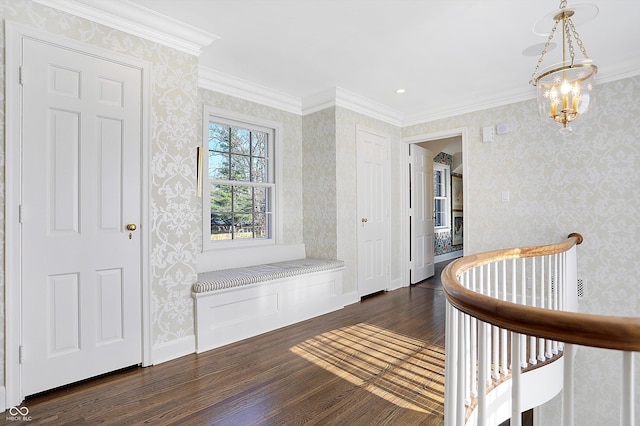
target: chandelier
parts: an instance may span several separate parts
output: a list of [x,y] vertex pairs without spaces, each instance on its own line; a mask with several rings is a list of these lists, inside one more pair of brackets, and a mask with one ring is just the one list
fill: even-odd
[[[537,99],[539,111],[544,120],[551,120],[560,125],[560,132],[564,134],[571,133],[573,130],[570,124],[576,119],[586,113],[594,100],[594,90],[597,68],[589,58],[572,19],[578,8],[567,8],[567,0],[562,0],[558,10],[553,12],[551,16],[555,22],[545,44],[542,52],[531,78],[530,83],[537,88]],[[558,27],[562,30],[562,62],[549,67],[538,72]],[[575,58],[575,43],[585,59],[580,60]],[[578,7],[595,9],[595,15],[598,10],[596,6],[583,4]]]

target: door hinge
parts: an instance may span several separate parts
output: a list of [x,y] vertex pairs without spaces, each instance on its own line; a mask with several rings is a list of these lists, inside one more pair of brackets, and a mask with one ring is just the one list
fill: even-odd
[[23,223],[24,215],[24,205],[20,204],[18,208],[18,220],[21,225]]
[[22,364],[23,364],[24,356],[24,346],[20,345],[19,348],[19,363]]
[[19,83],[20,85],[24,85],[24,77],[23,66],[20,66],[19,69]]

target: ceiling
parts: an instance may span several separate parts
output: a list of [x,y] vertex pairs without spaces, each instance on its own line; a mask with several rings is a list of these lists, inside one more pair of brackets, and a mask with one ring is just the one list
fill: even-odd
[[[535,97],[535,89],[528,84],[546,38],[533,32],[534,24],[543,18],[541,26],[549,31],[554,23],[549,14],[560,7],[557,0],[194,0],[129,0],[135,3],[182,21],[220,37],[202,50],[200,66],[302,101],[335,88],[363,97],[395,114],[404,121],[422,117],[440,117]],[[588,0],[600,10],[597,16],[585,23],[577,2],[568,5],[577,9],[574,21],[588,54],[599,67],[598,81],[609,81],[628,76],[640,74],[640,0]],[[541,66],[545,67],[561,61],[561,47],[549,52]],[[540,43],[531,56],[524,55],[523,50]],[[402,95],[395,92],[400,88],[407,90]],[[553,41],[562,42],[559,33]],[[577,58],[583,57],[577,49]]]

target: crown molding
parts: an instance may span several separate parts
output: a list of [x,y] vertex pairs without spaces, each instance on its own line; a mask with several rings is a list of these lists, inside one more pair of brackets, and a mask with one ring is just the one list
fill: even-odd
[[33,0],[37,3],[66,12],[115,29],[120,30],[192,55],[199,56],[204,48],[220,37],[165,15],[160,14],[150,9],[127,0]]
[[[425,110],[415,114],[408,114],[403,117],[401,127],[406,127],[456,116],[530,100],[537,98],[535,88],[523,86],[523,88],[511,93],[505,94],[500,97],[491,98],[486,96],[470,96],[469,99],[478,99],[478,102],[465,104],[460,104],[447,109],[437,109]],[[596,84],[603,84],[627,78],[635,77],[640,75],[640,64],[637,58],[632,58],[627,61],[619,63],[612,67],[606,69],[602,68],[599,71]]]
[[302,114],[306,115],[333,106],[339,106],[362,114],[396,126],[402,125],[402,114],[398,111],[379,103],[373,101],[365,97],[338,87],[336,87],[305,98],[302,100]]
[[200,65],[199,70],[199,87],[218,92],[299,115],[305,115],[334,106],[339,106],[397,126],[401,125],[401,114],[381,104],[376,103],[362,96],[338,87],[330,89],[302,99],[226,74]]
[[301,103],[300,99],[266,87],[205,67],[199,65],[198,74],[198,85],[202,88],[222,93],[249,101],[254,102],[295,114],[301,115]]
[[605,67],[599,67],[599,69],[596,84],[600,84],[633,77],[640,75],[640,60],[637,58],[629,58],[627,61],[616,63],[615,66]]
[[404,116],[400,126],[405,127],[439,120],[488,109],[502,106],[537,98],[535,91],[527,88],[497,98],[481,97],[483,96],[474,97],[470,96],[469,99],[478,99],[478,102],[454,105],[449,108],[443,108],[424,110],[415,114],[408,114]]

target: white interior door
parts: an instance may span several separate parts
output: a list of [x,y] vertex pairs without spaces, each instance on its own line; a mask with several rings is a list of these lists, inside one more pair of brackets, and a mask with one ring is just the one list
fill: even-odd
[[387,289],[389,285],[389,212],[388,205],[389,191],[388,174],[389,152],[389,137],[379,135],[363,129],[357,129],[357,199],[358,221],[358,282],[359,296],[363,296]]
[[141,230],[127,230],[129,224],[139,227],[141,215],[141,70],[136,68],[25,37],[22,44],[23,109],[21,231],[22,344],[21,351],[23,395],[28,395],[142,362],[141,315]]
[[419,282],[434,275],[434,232],[433,209],[433,152],[413,143],[410,147],[411,153],[410,157],[411,175],[411,189],[410,193],[411,201],[411,285]]

